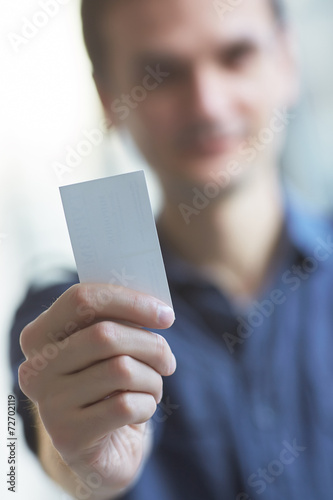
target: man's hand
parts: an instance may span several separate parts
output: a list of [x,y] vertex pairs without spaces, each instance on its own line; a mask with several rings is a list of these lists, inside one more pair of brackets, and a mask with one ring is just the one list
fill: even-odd
[[[68,468],[68,476],[72,476],[71,480],[54,470],[50,474],[68,489],[68,483],[81,481],[86,485],[88,476],[97,487],[92,488],[92,498],[109,498],[116,495],[134,481],[144,455],[146,437],[145,424],[153,415],[162,396],[162,376],[169,376],[175,371],[176,365],[175,359],[165,339],[161,336],[146,330],[145,328],[167,328],[174,322],[174,312],[163,303],[147,295],[121,287],[109,285],[79,284],[69,289],[46,311],[24,329],[21,335],[21,346],[27,360],[19,368],[19,378],[21,389],[37,406],[41,420],[55,448]],[[36,371],[36,360],[44,357],[49,354],[43,368]],[[50,338],[54,339],[53,351],[45,347],[50,344]],[[72,495],[78,489],[70,486]],[[50,470],[50,466],[44,463],[45,469]]]

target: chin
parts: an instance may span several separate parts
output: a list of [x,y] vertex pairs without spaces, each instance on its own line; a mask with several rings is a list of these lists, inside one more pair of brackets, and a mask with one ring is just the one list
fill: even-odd
[[250,165],[240,160],[238,155],[234,155],[221,155],[216,157],[202,158],[196,158],[191,161],[179,162],[178,166],[175,169],[176,175],[179,181],[190,186],[204,187],[207,184],[217,184],[223,189],[228,187],[228,185],[235,185],[243,177],[245,172],[250,169]]

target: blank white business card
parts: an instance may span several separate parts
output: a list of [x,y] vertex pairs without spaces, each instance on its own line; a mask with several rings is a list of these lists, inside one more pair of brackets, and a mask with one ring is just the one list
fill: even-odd
[[106,283],[120,285],[152,295],[172,307],[171,299],[157,233],[148,193],[144,171],[129,173],[61,187],[60,191],[80,282],[85,283]]

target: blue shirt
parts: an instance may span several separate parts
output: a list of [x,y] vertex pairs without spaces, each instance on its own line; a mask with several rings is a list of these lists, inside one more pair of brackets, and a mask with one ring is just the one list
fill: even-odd
[[[174,375],[164,379],[164,398],[152,420],[154,431],[154,447],[137,483],[123,498],[129,500],[325,500],[333,496],[333,228],[331,222],[321,217],[306,214],[294,204],[287,203],[284,245],[284,252],[265,290],[249,309],[241,312],[220,290],[205,280],[187,264],[176,257],[162,240],[162,247],[176,318],[175,325],[163,332],[177,358],[177,369]],[[22,357],[18,344],[18,336],[24,324],[40,313],[42,305],[49,304],[72,283],[68,283],[37,293],[31,291],[17,314],[12,333],[11,356],[14,377],[17,381],[17,367]],[[20,409],[24,416],[29,444],[34,446],[30,415],[22,403]],[[16,383],[15,392],[23,400]]]

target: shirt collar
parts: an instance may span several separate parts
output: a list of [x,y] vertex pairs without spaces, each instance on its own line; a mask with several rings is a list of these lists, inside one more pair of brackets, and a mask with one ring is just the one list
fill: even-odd
[[285,220],[287,237],[291,245],[305,258],[312,257],[314,252],[320,241],[324,240],[326,241],[328,237],[333,235],[332,221],[329,217],[317,212],[303,201],[296,192],[292,192],[291,189],[284,191]]
[[[290,255],[294,254],[298,257],[303,258],[312,257],[321,239],[326,241],[330,234],[333,239],[333,232],[332,221],[327,217],[314,211],[290,188],[283,188],[283,198],[285,217],[285,229],[284,234],[287,240],[286,242],[290,249]],[[186,285],[207,286],[207,279],[192,265],[185,260],[175,254],[169,245],[164,235],[159,231],[162,252],[168,277],[171,282],[176,285]]]

